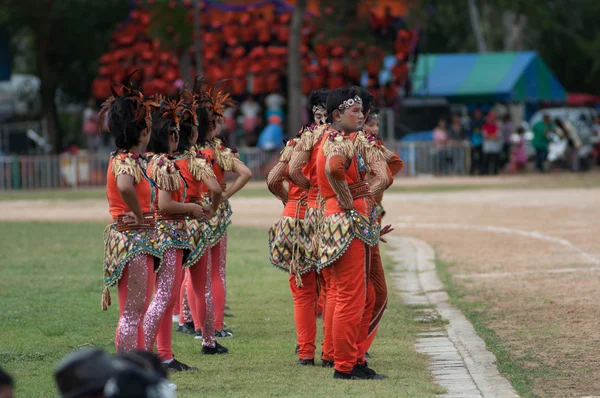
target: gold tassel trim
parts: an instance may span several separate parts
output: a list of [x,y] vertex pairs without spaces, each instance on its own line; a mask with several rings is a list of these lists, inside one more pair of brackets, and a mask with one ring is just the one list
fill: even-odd
[[193,177],[198,181],[202,181],[206,178],[216,178],[214,173],[211,167],[205,158],[191,157],[189,160],[188,168]]
[[350,159],[354,156],[355,152],[354,143],[350,140],[343,136],[338,135],[334,138],[327,137],[323,145],[323,152],[325,156],[329,156],[334,154],[338,154],[343,155],[346,159]]
[[[294,149],[294,143],[290,145],[289,143],[285,146],[281,152],[280,162],[287,163],[289,162],[293,153]],[[294,140],[289,140],[292,141]]]
[[109,306],[111,305],[111,299],[110,292],[108,287],[104,287],[103,294],[102,292],[101,306],[103,311],[107,311]]
[[137,162],[137,161],[129,157],[125,158],[114,158],[112,164],[112,171],[115,176],[116,177],[123,174],[129,175],[133,177],[136,184],[140,182],[142,178],[142,171],[141,167]]
[[385,161],[384,156],[381,149],[367,140],[363,133],[359,133],[356,138],[355,143],[356,150],[361,156],[365,162],[368,167],[378,161]]
[[162,157],[153,164],[150,177],[155,181],[161,190],[170,192],[177,191],[181,188],[181,179],[179,171],[177,170],[173,161]]

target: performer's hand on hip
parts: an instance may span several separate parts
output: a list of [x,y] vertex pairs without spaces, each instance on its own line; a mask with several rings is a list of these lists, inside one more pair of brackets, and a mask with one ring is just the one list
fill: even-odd
[[383,227],[380,232],[380,240],[385,243],[387,243],[387,240],[382,237],[386,235],[395,230],[394,229],[391,225],[387,225]]

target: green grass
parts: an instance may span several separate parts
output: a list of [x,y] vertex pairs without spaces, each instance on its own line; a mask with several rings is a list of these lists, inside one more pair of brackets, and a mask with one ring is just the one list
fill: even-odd
[[[452,303],[464,314],[474,327],[475,331],[485,342],[488,349],[496,356],[498,369],[511,383],[518,394],[523,397],[536,397],[533,384],[535,380],[546,379],[551,379],[560,375],[552,368],[537,361],[531,357],[530,353],[519,353],[510,347],[510,343],[500,338],[489,326],[493,320],[488,309],[490,304],[486,301],[474,301],[466,299],[467,291],[454,282],[451,275],[453,264],[436,259],[436,268],[441,281],[445,284]],[[526,363],[535,366],[525,366]]]
[[[220,396],[433,396],[439,392],[426,368],[426,357],[414,352],[414,334],[424,327],[413,321],[411,310],[399,304],[399,298],[393,294],[371,353],[371,365],[380,372],[388,374],[390,379],[379,382],[349,382],[332,380],[332,369],[297,367],[294,353],[295,339],[291,296],[285,274],[269,266],[266,260],[266,229],[232,228],[230,232],[228,267],[228,303],[235,318],[225,318],[229,328],[234,331],[234,338],[221,340],[232,352],[227,356],[209,357],[200,356],[200,341],[175,333],[173,350],[181,361],[199,367],[201,371],[175,375],[171,378],[178,386],[178,397]],[[114,352],[114,336],[118,313],[116,292],[113,288],[113,304],[106,313],[100,310],[100,295],[102,287],[102,234],[104,225],[93,223],[4,223],[0,224],[0,253],[4,254],[0,287],[0,364],[16,377],[18,397],[53,397],[57,395],[52,376],[54,368],[59,360],[79,346],[90,344]]]

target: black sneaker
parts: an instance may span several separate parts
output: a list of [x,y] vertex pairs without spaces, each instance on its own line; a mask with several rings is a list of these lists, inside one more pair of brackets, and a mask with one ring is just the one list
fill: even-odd
[[198,369],[199,368],[189,366],[183,363],[182,363],[175,359],[173,359],[170,363],[166,364],[166,368],[169,372],[190,371],[197,371]]
[[312,359],[299,359],[297,363],[299,367],[300,366],[313,366],[315,365],[314,358]]
[[196,331],[195,329],[194,335],[194,339],[202,339],[202,331],[201,329],[197,329]]
[[234,317],[234,315],[226,312],[224,312],[224,317],[226,317],[230,318]]
[[230,307],[227,305],[225,305],[224,309],[226,310],[230,310]]
[[369,379],[380,380],[389,378],[387,377],[389,376],[383,374],[379,374],[375,371],[373,369],[369,368],[367,363],[363,363],[365,364],[356,364],[353,370],[353,372],[358,372],[364,374]]
[[322,360],[322,367],[325,368],[333,368],[334,366],[334,361],[332,360]]
[[334,379],[352,380],[356,380],[360,378],[355,377],[352,372],[350,373],[346,373],[340,372],[337,370],[335,370],[333,376]]
[[194,334],[195,332],[194,326],[193,322],[188,322],[182,325],[178,325],[176,328],[176,332],[184,333],[185,334]]
[[222,329],[224,330],[219,330],[215,331],[215,337],[222,338],[228,338],[233,336],[232,332],[228,330]]
[[217,342],[215,342],[215,347],[209,347],[203,346],[202,349],[201,353],[204,355],[226,354],[228,353],[228,349]]

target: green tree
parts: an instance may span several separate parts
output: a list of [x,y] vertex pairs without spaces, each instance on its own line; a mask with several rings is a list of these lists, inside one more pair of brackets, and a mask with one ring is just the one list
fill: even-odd
[[31,49],[35,57],[35,73],[41,81],[40,91],[42,116],[54,151],[60,152],[64,143],[55,100],[58,90],[74,100],[84,100],[89,98],[92,79],[97,73],[97,63],[100,56],[108,48],[110,37],[116,23],[125,19],[128,11],[128,3],[121,0],[4,0],[0,6],[0,25],[6,26],[12,35],[26,35],[31,37],[33,45]]

